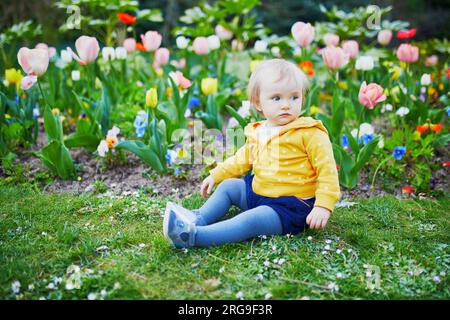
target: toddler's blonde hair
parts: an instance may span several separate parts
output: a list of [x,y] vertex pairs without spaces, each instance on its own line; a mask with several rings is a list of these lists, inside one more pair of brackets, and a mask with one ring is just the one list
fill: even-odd
[[[303,71],[293,63],[283,59],[271,59],[260,62],[252,73],[249,80],[248,87],[248,98],[252,106],[256,108],[260,102],[260,86],[265,74],[269,72],[276,76],[275,83],[286,77],[291,81],[295,81],[302,93],[303,99],[309,86],[309,82]],[[262,113],[256,109],[258,113]]]

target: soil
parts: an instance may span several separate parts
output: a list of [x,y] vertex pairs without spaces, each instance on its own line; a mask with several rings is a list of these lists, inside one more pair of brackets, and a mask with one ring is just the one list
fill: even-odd
[[[64,181],[54,176],[50,184],[42,184],[43,192],[70,192],[78,194],[88,192],[99,192],[95,183],[100,181],[106,194],[127,195],[134,193],[143,188],[151,195],[160,196],[171,196],[180,199],[200,190],[202,180],[201,175],[204,165],[189,165],[186,169],[188,175],[184,178],[178,178],[172,175],[159,176],[151,168],[131,153],[126,153],[127,162],[105,169],[98,157],[83,149],[70,149],[72,157],[77,165],[78,179],[74,181]],[[394,195],[398,197],[403,197],[401,190],[395,190],[394,193],[383,190],[380,184],[381,180],[378,176],[372,193],[369,189],[372,175],[367,168],[363,168],[360,173],[358,186],[351,190],[341,189],[342,195],[341,199],[353,199],[357,197],[367,197],[377,195]],[[37,151],[46,144],[45,133],[41,129],[37,144],[27,151],[20,152],[14,163],[21,163],[27,167],[26,174],[27,179],[32,181],[37,173],[48,171],[40,159],[31,153]],[[447,177],[448,168],[441,167],[440,169],[433,172],[434,191],[442,192],[448,194],[450,187]],[[448,155],[437,154],[435,159],[439,164],[448,161]],[[429,198],[433,196],[423,193],[416,195],[412,193],[412,197]],[[0,169],[0,177],[5,177],[4,172]]]

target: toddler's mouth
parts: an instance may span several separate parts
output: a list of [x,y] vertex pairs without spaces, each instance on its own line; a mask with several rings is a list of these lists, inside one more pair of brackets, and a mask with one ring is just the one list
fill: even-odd
[[281,117],[289,116],[292,115],[288,113],[284,113],[279,115]]

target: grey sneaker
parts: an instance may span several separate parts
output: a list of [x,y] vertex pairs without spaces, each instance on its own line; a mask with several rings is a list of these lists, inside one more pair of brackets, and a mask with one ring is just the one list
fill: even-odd
[[195,221],[196,215],[188,210],[180,206],[170,202],[168,202],[166,208],[163,224],[163,229],[164,235],[174,247],[179,248],[184,248],[189,247],[194,245],[194,240],[196,229],[195,225]]

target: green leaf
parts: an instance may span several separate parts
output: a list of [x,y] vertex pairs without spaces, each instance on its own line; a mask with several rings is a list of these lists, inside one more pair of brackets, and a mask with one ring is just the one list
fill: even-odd
[[241,117],[235,109],[228,105],[225,105],[225,108],[228,113],[237,120],[241,127],[243,128],[249,123],[242,117]]
[[47,145],[42,148],[37,154],[42,160],[45,165],[55,174],[59,176],[61,179],[66,180],[73,178],[75,175],[75,169],[73,161],[69,151],[61,142],[62,141],[54,140]]
[[356,163],[353,169],[351,170],[357,174],[369,159],[370,157],[374,152],[381,137],[377,136],[376,137],[364,146],[359,153],[357,159]]
[[131,141],[123,141],[116,145],[116,149],[124,149],[129,151],[133,153],[157,171],[162,173],[166,171],[158,156],[149,146],[145,144],[140,141]]
[[54,116],[48,105],[46,105],[44,111],[44,127],[49,141],[56,140],[62,142],[63,140],[63,133],[62,124],[59,116],[60,115]]

